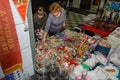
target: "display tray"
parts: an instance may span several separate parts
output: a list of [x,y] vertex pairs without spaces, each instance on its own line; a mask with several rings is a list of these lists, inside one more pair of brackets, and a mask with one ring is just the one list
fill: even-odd
[[82,29],[92,32],[96,34],[98,34],[102,36],[103,37],[105,37],[109,35],[113,30],[114,29],[109,29],[107,32],[96,28],[94,26],[86,25],[85,24],[81,26]]
[[99,20],[90,20],[88,21],[84,24],[81,26],[79,27],[82,28],[84,30],[86,30],[94,33],[102,36],[102,37],[106,37],[107,36],[117,27],[119,26],[116,24],[107,23],[107,22]]

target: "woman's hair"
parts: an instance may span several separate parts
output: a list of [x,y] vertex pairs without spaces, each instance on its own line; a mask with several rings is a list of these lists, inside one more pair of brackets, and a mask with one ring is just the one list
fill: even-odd
[[50,13],[51,12],[61,12],[62,8],[59,4],[60,3],[54,2],[49,6]]
[[38,6],[37,13],[42,14],[44,14],[44,10],[43,7],[40,6],[39,8]]

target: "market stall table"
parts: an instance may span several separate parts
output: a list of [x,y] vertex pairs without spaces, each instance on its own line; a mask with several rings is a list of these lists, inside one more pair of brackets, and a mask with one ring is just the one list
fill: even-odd
[[109,29],[107,32],[96,28],[92,26],[88,25],[85,25],[85,24],[80,27],[84,30],[85,30],[98,34],[102,36],[102,37],[106,37],[107,36],[111,33],[113,29]]
[[[56,74],[58,74],[55,72],[57,71],[59,76],[62,75],[65,71],[66,76],[63,77],[65,78],[67,78],[67,75],[72,71],[71,67],[73,68],[77,66],[82,63],[91,56],[89,51],[90,47],[90,44],[94,43],[97,41],[92,38],[92,37],[82,33],[78,33],[73,31],[65,30],[64,33],[58,34],[59,35],[49,37],[49,38],[46,42],[46,44],[42,45],[41,44],[41,43],[36,44],[36,48],[37,54],[35,56],[36,61],[35,64],[35,69],[41,76],[42,74],[41,78],[42,77],[46,75],[49,75],[47,76],[46,77],[50,76],[52,79],[51,74],[52,73],[53,75],[53,72]],[[55,70],[56,71],[51,71],[52,70],[51,67],[54,63],[55,66],[53,66]],[[47,72],[45,71],[49,71],[50,72]],[[55,68],[56,66],[57,68],[57,69]],[[60,73],[59,71],[60,69]],[[55,77],[54,75],[53,77]],[[59,78],[58,76],[57,78]],[[68,79],[64,79],[66,80]]]
[[[48,37],[46,43],[47,44],[41,45],[41,43],[36,44],[35,46],[37,53],[35,56],[36,61],[35,62],[34,66],[36,71],[38,72],[40,76],[40,80],[51,80],[55,79],[60,80],[79,80],[81,79],[83,70],[85,70],[87,74],[86,76],[86,80],[96,80],[100,79],[103,80],[103,76],[99,78],[97,76],[96,79],[92,79],[93,77],[90,76],[91,72],[92,71],[89,70],[95,69],[93,71],[95,76],[96,74],[99,75],[95,71],[99,69],[99,68],[95,68],[95,67],[98,63],[99,62],[104,65],[108,64],[107,63],[107,60],[105,56],[104,59],[102,53],[98,52],[98,51],[94,54],[93,55],[91,51],[94,50],[97,45],[98,41],[102,46],[106,47],[109,46],[105,42],[103,46],[103,41],[100,40],[102,39],[95,39],[92,37],[88,35],[82,33],[78,33],[74,31],[66,30],[65,31],[61,33],[54,36]],[[110,77],[105,75],[105,78],[109,78],[112,80],[117,80],[116,77],[110,78]],[[105,71],[105,70],[100,68],[103,71],[107,74],[110,74]],[[91,79],[87,79],[87,78],[91,78]],[[102,60],[100,59],[103,58]],[[104,80],[107,80],[105,79]]]
[[100,20],[91,20],[81,26],[79,27],[82,28],[84,30],[92,32],[101,36],[104,37],[108,36],[118,25],[110,23],[105,22]]

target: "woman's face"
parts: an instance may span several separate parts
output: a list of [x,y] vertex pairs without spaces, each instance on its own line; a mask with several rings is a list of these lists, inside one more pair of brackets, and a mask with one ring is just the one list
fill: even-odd
[[43,15],[43,12],[42,11],[38,11],[38,15]]
[[58,11],[54,12],[51,13],[55,16],[58,17],[60,16],[60,12]]

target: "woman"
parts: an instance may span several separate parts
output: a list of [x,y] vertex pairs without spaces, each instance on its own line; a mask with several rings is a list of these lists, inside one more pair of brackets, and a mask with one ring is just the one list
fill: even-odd
[[48,17],[44,31],[42,42],[43,44],[45,42],[47,34],[49,34],[51,36],[56,34],[57,33],[62,32],[60,31],[64,28],[62,27],[65,26],[65,22],[64,24],[66,17],[65,10],[58,4],[60,3],[54,2],[50,5],[49,9],[50,11],[50,12],[48,16]]
[[39,35],[39,34],[42,28],[43,29],[44,29],[46,22],[47,18],[47,14],[44,12],[43,7],[38,7],[37,12],[33,15],[33,19],[34,27],[35,37],[36,41],[38,41],[41,35]]

